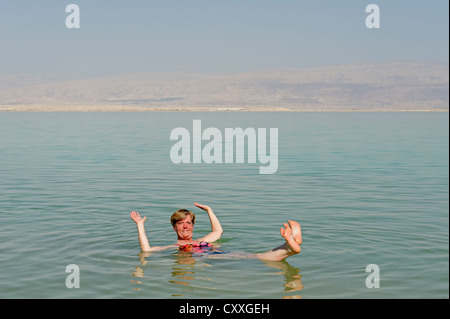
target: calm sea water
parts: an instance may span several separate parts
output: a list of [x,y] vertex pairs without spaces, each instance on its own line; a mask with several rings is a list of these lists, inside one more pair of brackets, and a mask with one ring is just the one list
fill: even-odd
[[[449,298],[449,254],[448,250],[449,184],[448,113],[422,112],[264,113],[223,112],[38,113],[4,112],[0,114],[0,298],[322,298]],[[178,126],[192,130],[193,119],[200,119],[204,128],[279,128],[279,168],[275,175],[259,175],[258,164],[173,164],[168,156],[174,141],[169,140],[170,131]],[[140,255],[135,224],[129,217],[130,211],[136,210],[147,216],[146,228],[151,245],[174,244],[176,237],[169,223],[171,213],[182,206],[197,212],[196,235],[200,237],[209,231],[207,215],[193,206],[194,200],[211,206],[220,220],[225,231],[219,245],[223,251],[262,252],[282,244],[279,229],[287,219],[297,220],[302,226],[303,236],[302,253],[281,262],[265,262],[249,259],[211,259],[206,256],[185,256],[173,251],[158,252],[148,256]],[[66,267],[71,264],[78,265],[80,272],[80,288],[66,288]],[[366,266],[371,264],[379,266],[379,288],[367,288],[366,279],[375,273],[366,272]]]

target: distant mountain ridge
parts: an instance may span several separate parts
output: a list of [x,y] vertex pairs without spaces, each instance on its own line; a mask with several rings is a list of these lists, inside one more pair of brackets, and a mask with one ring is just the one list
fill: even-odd
[[24,76],[0,76],[0,109],[19,109],[34,106],[57,106],[61,108],[78,105],[89,106],[101,106],[106,109],[120,106],[124,108],[194,109],[203,108],[275,109],[296,110],[347,110],[356,109],[367,110],[386,109],[390,110],[417,109],[448,110],[449,100],[449,71],[448,64],[413,62],[392,62],[375,64],[352,64],[299,69],[272,69],[238,73],[207,73],[167,72],[132,73],[82,80],[56,81]]

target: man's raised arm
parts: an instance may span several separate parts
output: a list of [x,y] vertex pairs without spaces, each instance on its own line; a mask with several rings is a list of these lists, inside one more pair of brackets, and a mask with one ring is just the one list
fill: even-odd
[[211,224],[212,232],[200,239],[201,240],[207,242],[213,242],[221,238],[221,236],[223,232],[221,225],[218,219],[211,208],[208,206],[197,203],[194,203],[194,205],[207,212],[209,216]]
[[133,220],[137,224],[138,234],[139,241],[141,249],[143,252],[147,252],[152,250],[150,246],[145,232],[144,223],[146,219],[146,215],[142,218],[138,212],[133,211],[129,214]]

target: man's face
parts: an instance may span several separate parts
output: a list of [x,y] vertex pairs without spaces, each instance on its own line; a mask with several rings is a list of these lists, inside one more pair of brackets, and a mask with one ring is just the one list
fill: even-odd
[[187,240],[191,240],[193,235],[193,226],[192,219],[190,215],[189,215],[184,219],[179,221],[175,224],[174,229],[177,233],[179,239]]

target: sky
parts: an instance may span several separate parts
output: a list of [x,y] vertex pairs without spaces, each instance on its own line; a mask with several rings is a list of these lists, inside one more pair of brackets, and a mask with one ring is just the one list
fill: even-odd
[[[0,75],[23,74],[52,79],[75,79],[99,77],[134,72],[161,71],[214,72],[243,72],[274,68],[305,68],[341,64],[401,61],[418,61],[448,63],[449,47],[449,2],[445,0],[307,0],[238,0],[122,0],[1,0],[0,5]],[[66,6],[72,3],[78,5],[80,12],[80,28],[66,28]],[[380,10],[380,28],[366,28],[366,6],[370,4],[377,4]]]

